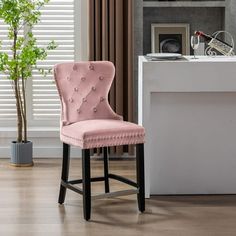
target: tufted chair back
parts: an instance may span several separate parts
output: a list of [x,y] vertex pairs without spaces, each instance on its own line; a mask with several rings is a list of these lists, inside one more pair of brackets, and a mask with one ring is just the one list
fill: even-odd
[[122,120],[122,117],[116,114],[111,108],[108,102],[108,94],[114,77],[115,71],[114,65],[110,62],[106,61],[98,61],[94,62],[88,62],[66,63],[59,64],[54,67],[54,75],[58,90],[61,101],[62,108],[62,112],[61,117],[62,125],[68,125],[77,122],[85,120],[96,119],[111,119]]

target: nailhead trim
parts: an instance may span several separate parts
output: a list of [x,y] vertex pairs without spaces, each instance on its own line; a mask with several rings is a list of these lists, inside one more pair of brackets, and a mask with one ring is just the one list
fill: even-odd
[[[145,133],[139,133],[128,135],[119,135],[112,137],[114,136],[102,136],[104,137],[99,136],[95,138],[86,138],[82,140],[80,139],[68,136],[62,133],[61,132],[61,136],[65,136],[63,137],[68,140],[65,141],[69,141],[68,139],[72,140],[70,141],[71,145],[77,145],[83,148],[92,148],[103,147],[104,145],[109,146],[129,145],[134,144],[143,143],[145,142],[144,137],[145,139]],[[132,135],[132,139],[130,139],[131,137]]]
[[132,138],[130,137],[135,138],[144,138],[145,136],[145,132],[136,132],[134,133],[129,133],[125,134],[113,135],[99,136],[91,138],[87,138],[81,139],[72,137],[62,133],[63,136],[76,140],[81,141],[90,142],[99,141],[115,139]]

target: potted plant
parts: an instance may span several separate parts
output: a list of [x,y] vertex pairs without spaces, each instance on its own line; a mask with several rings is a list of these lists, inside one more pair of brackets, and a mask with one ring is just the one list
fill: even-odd
[[[11,164],[18,166],[28,166],[33,165],[32,149],[33,147],[32,142],[28,140],[27,135],[26,96],[26,90],[27,80],[31,78],[34,69],[38,69],[42,74],[46,74],[49,72],[37,67],[37,62],[40,60],[45,60],[49,50],[55,49],[55,44],[52,40],[46,47],[41,47],[37,45],[37,41],[32,32],[33,27],[39,22],[41,13],[40,10],[50,0],[0,0],[0,17],[8,26],[8,42],[10,42],[10,47],[11,53],[2,52],[0,44],[0,72],[5,74],[11,81],[16,103],[17,125],[17,135],[16,140],[13,141],[11,145]],[[24,29],[24,34],[22,37],[19,33]]]

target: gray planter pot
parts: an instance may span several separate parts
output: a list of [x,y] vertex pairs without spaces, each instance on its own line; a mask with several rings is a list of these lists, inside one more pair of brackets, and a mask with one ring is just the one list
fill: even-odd
[[33,164],[33,143],[29,141],[26,143],[18,143],[14,141],[11,144],[11,165],[16,166],[20,166],[18,167],[25,166],[32,166]]

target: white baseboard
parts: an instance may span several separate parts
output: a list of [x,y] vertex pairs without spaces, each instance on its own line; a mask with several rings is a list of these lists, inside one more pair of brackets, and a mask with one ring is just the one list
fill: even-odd
[[[45,127],[36,127],[32,128],[31,126],[28,131],[28,136],[29,140],[33,142],[33,157],[36,158],[61,158],[62,156],[62,143],[59,138],[59,128]],[[10,145],[13,139],[14,140],[15,140],[16,134],[16,128],[8,127],[1,127],[0,130],[0,158],[10,158]],[[71,149],[71,156],[72,158],[81,157],[81,151],[79,148],[73,147]]]
[[[33,150],[33,157],[36,158],[62,158],[62,147],[34,147]],[[0,158],[10,158],[11,153],[10,148],[11,147],[0,147]],[[71,157],[74,158],[80,158],[81,156],[81,150],[78,148],[72,147],[71,150]]]

